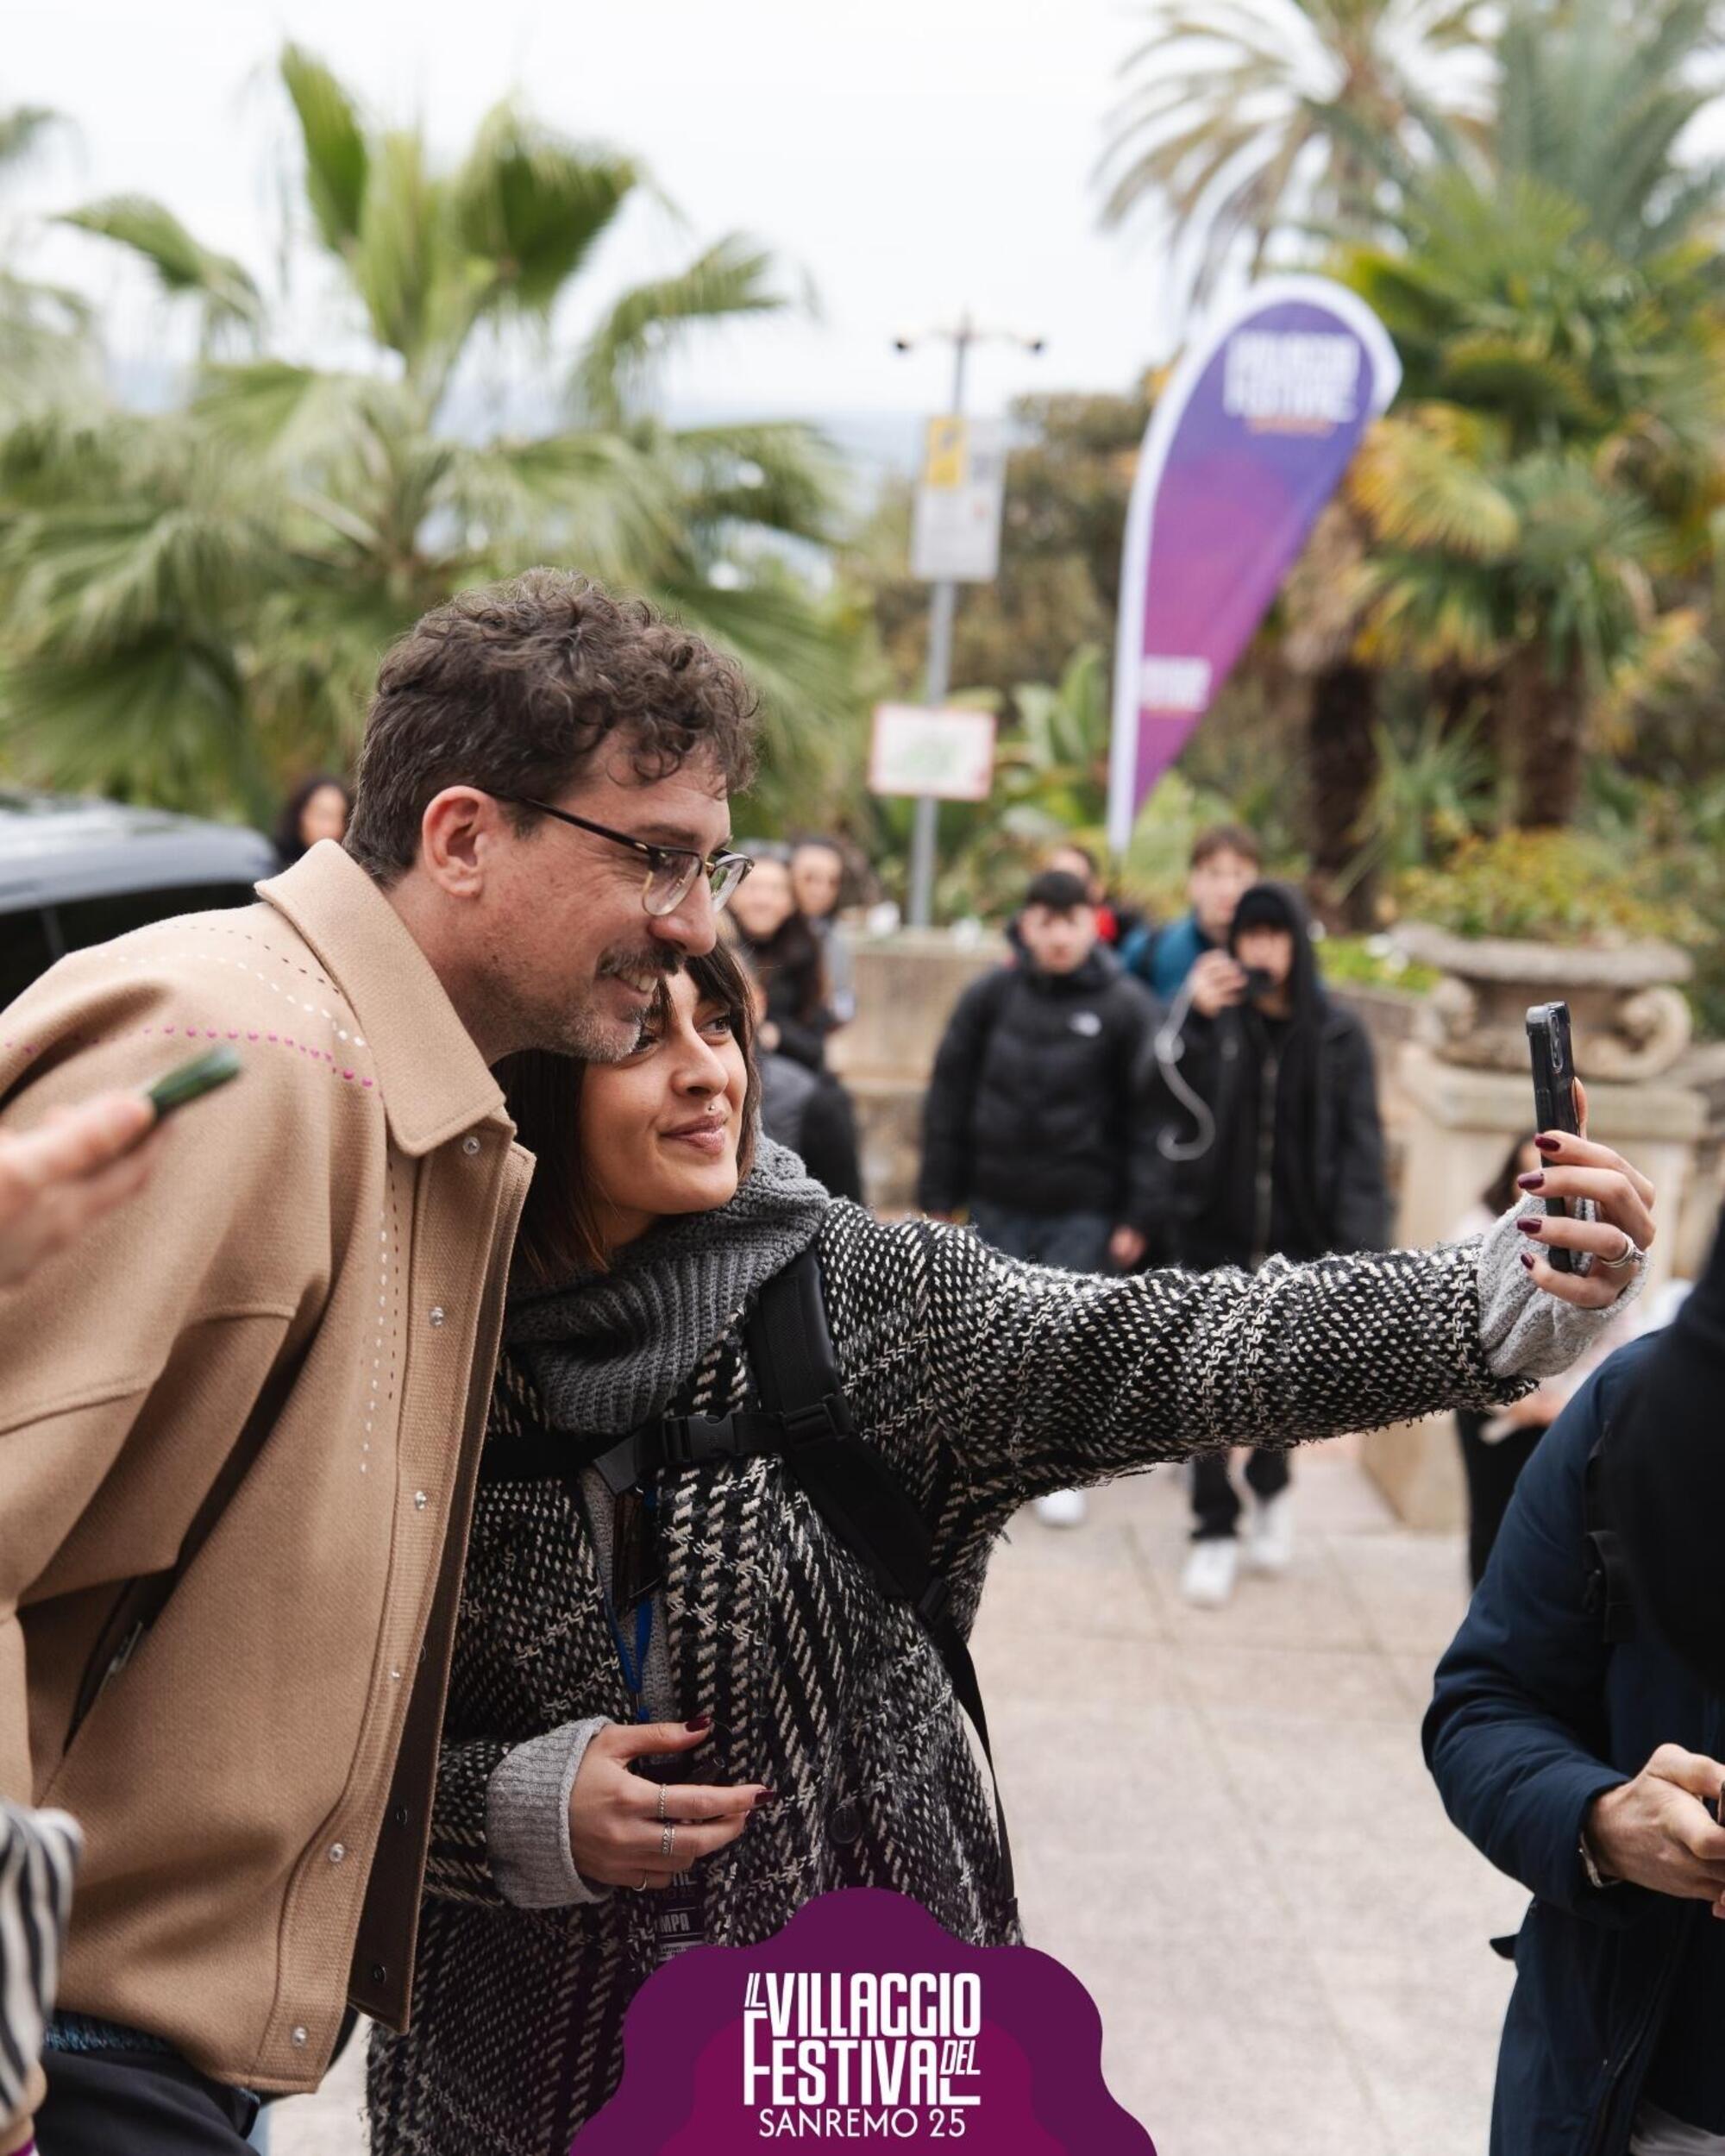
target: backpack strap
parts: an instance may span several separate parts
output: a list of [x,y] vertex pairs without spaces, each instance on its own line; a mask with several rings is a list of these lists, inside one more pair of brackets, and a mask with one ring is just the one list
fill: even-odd
[[1584,1478],[1584,1522],[1588,1576],[1584,1597],[1585,1610],[1601,1619],[1602,1637],[1608,1644],[1619,1644],[1635,1639],[1637,1631],[1629,1571],[1621,1537],[1610,1523],[1604,1494],[1603,1449],[1609,1432],[1609,1422],[1588,1455]]
[[865,1565],[888,1598],[910,1606],[939,1656],[954,1692],[980,1738],[993,1785],[1004,1891],[1012,1900],[1015,1887],[1008,1836],[981,1692],[968,1644],[950,1613],[950,1587],[933,1564],[932,1526],[877,1450],[858,1440],[842,1390],[830,1331],[819,1261],[812,1248],[764,1285],[745,1329],[747,1342],[765,1409],[785,1430],[785,1463],[831,1532]]

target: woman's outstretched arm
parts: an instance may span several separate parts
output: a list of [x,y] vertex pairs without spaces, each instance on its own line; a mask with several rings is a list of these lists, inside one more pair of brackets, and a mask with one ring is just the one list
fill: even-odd
[[1535,1221],[1534,1235],[1508,1215],[1482,1238],[1454,1246],[1331,1257],[1302,1266],[1275,1259],[1256,1273],[1157,1272],[1119,1279],[1075,1276],[1009,1261],[963,1232],[923,1223],[881,1232],[919,1240],[917,1331],[925,1405],[944,1460],[944,1510],[983,1507],[997,1518],[1029,1497],[1236,1443],[1286,1446],[1458,1406],[1492,1407],[1576,1361],[1645,1270],[1639,1262],[1616,1273],[1558,1274],[1533,1250],[1559,1244],[1615,1256],[1627,1235],[1642,1250],[1652,1235],[1648,1185],[1603,1148],[1577,1139],[1549,1156],[1548,1193],[1593,1196],[1601,1210],[1596,1223]]

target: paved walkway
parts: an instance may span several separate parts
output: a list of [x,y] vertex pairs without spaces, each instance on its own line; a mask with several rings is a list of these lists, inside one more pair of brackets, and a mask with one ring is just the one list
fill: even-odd
[[[1525,1899],[1450,1829],[1422,1767],[1416,1738],[1433,1665],[1465,1606],[1460,1540],[1401,1530],[1344,1443],[1304,1455],[1295,1474],[1300,1540],[1293,1573],[1275,1583],[1245,1578],[1226,1611],[1192,1612],[1175,1593],[1185,1535],[1182,1480],[1167,1469],[1095,1493],[1086,1525],[1062,1534],[1025,1518],[995,1561],[975,1649],[1000,1759],[1028,1934],[1082,1976],[1101,2008],[1108,2084],[1169,2156],[1483,2156],[1496,2037],[1510,1978],[1485,1941],[1517,1924]],[[279,2108],[276,2156],[359,2156],[357,2055],[322,2095]]]

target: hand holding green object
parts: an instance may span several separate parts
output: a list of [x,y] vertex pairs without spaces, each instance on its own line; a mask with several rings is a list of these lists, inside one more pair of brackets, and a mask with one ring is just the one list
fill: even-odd
[[158,1123],[179,1109],[241,1074],[243,1066],[240,1058],[230,1047],[220,1046],[198,1055],[169,1071],[147,1089],[147,1097],[154,1107]]

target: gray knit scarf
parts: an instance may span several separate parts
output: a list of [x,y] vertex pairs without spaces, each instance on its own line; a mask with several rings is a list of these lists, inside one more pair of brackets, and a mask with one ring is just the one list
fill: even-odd
[[812,1242],[831,1199],[823,1186],[808,1178],[798,1156],[762,1135],[750,1172],[729,1203],[712,1211],[665,1219],[619,1254],[610,1271],[578,1276],[560,1288],[524,1292],[511,1298],[504,1337],[530,1372],[555,1427],[583,1433],[625,1433],[667,1405],[760,1287]]

